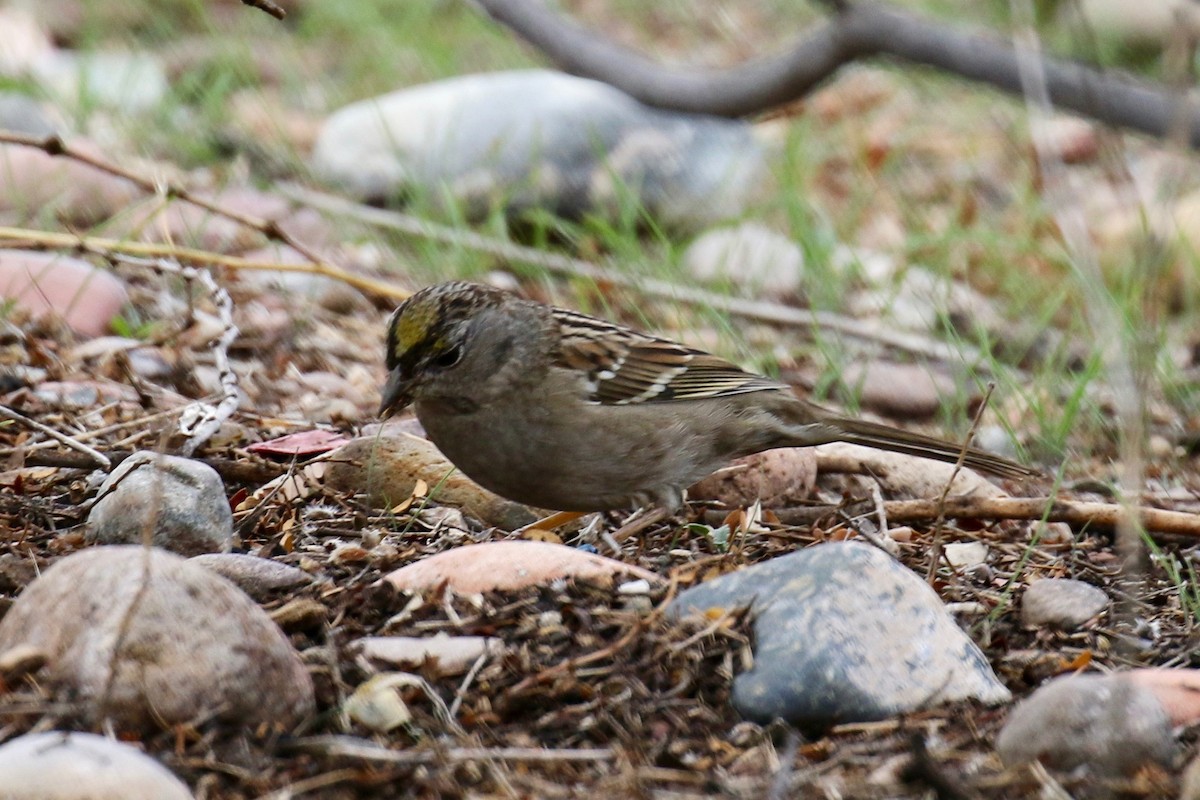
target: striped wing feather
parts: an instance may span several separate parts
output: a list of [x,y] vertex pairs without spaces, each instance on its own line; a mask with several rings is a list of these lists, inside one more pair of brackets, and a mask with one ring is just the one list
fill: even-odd
[[554,317],[560,326],[561,340],[558,362],[560,366],[578,370],[587,374],[588,400],[596,403],[618,405],[648,402],[665,402],[719,397],[758,391],[787,388],[782,384],[746,371],[727,361],[700,350],[579,313],[555,308]]

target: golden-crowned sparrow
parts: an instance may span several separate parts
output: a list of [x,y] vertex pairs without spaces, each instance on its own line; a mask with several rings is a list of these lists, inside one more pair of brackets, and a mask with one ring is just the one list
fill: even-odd
[[[389,371],[380,412],[385,417],[412,404],[429,437],[457,467],[478,483],[510,499],[543,508],[565,511],[596,511],[654,503],[670,509],[678,506],[684,489],[735,458],[778,447],[805,446],[842,441],[954,463],[962,450],[957,444],[871,422],[839,416],[795,397],[787,385],[746,371],[709,353],[583,314],[540,304],[482,284],[452,282],[426,287],[407,299],[390,318],[385,362]],[[1004,477],[1024,477],[1037,473],[1012,461],[975,449],[966,450],[965,465]]]

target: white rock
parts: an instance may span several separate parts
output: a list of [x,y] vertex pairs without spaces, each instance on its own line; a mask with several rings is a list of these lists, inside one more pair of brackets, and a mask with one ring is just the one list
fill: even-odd
[[1103,612],[1109,604],[1109,599],[1103,590],[1079,580],[1053,578],[1035,580],[1029,584],[1022,595],[1021,616],[1022,624],[1029,627],[1049,626],[1070,630],[1076,629]]
[[763,152],[746,123],[651,109],[607,84],[548,70],[525,70],[461,76],[357,102],[334,113],[324,124],[313,151],[313,170],[353,195],[366,199],[400,198],[415,189],[436,202],[447,192],[473,216],[483,216],[500,202],[508,209],[549,208],[568,216],[619,211],[630,194],[666,225],[692,229],[739,214],[767,177]]
[[974,542],[961,542],[949,543],[944,546],[944,554],[947,561],[951,566],[957,569],[966,569],[986,562],[988,554],[988,547],[982,542],[972,541]]
[[0,797],[4,800],[192,800],[193,795],[181,781],[159,763],[132,746],[90,733],[68,732],[48,732],[23,735],[0,746]]
[[799,292],[804,275],[804,254],[795,242],[757,223],[748,222],[735,226],[707,231],[692,242],[682,255],[682,264],[689,276],[703,282],[730,281],[737,288],[749,294],[784,295]]

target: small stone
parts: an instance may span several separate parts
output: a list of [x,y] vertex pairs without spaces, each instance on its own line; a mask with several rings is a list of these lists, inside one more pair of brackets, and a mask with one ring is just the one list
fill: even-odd
[[26,588],[0,622],[0,653],[22,645],[37,648],[48,654],[42,681],[55,695],[71,703],[88,725],[110,720],[120,728],[142,731],[192,722],[213,715],[249,727],[262,724],[287,730],[311,713],[314,703],[312,681],[288,639],[257,605],[228,580],[169,552],[135,545],[87,548],[59,560]]
[[[123,283],[111,273],[97,269],[82,260],[58,255],[16,250],[0,250],[0,299],[36,317],[51,315],[59,317],[76,332],[85,336],[99,336],[107,332],[114,317],[118,315],[128,298]],[[0,153],[0,192],[4,190],[3,157]]]
[[1022,596],[1021,623],[1028,627],[1053,627],[1065,630],[1075,630],[1102,613],[1109,605],[1109,598],[1103,591],[1085,582],[1073,579],[1051,578],[1035,580],[1028,585]]
[[1093,123],[1076,117],[1057,117],[1043,122],[1034,128],[1035,142],[1039,148],[1065,164],[1076,164],[1094,160],[1099,155],[1099,139]]
[[357,641],[363,656],[374,661],[383,662],[393,667],[416,669],[428,665],[440,676],[450,676],[462,674],[472,667],[481,656],[499,654],[503,648],[502,641],[496,638],[477,636],[448,636],[439,634],[431,637],[413,637],[397,636],[365,637]]
[[800,291],[804,275],[804,254],[795,242],[759,224],[747,222],[733,227],[710,230],[693,241],[682,255],[682,267],[692,278],[705,283],[731,283],[742,293],[753,296],[764,295],[775,297],[794,295]]
[[101,486],[88,518],[86,536],[90,543],[113,544],[141,544],[149,541],[159,547],[186,555],[230,550],[233,538],[232,515],[220,476],[208,465],[196,460],[139,450],[118,465]]
[[375,732],[385,733],[411,721],[412,715],[399,693],[399,689],[414,685],[414,676],[405,674],[385,673],[372,677],[358,687],[346,701],[342,711],[352,720]]
[[198,564],[230,580],[256,600],[261,601],[283,590],[295,588],[312,582],[312,577],[303,570],[265,558],[239,553],[207,553],[189,559],[190,563]]
[[529,586],[544,585],[558,579],[567,578],[609,583],[619,576],[631,576],[659,583],[661,579],[652,572],[608,558],[583,552],[567,546],[543,542],[510,540],[460,546],[407,565],[387,575],[384,579],[399,590],[421,590],[446,585],[458,592],[474,594],[496,590],[510,590]]
[[192,800],[192,795],[185,784],[159,763],[133,746],[91,733],[57,732],[28,733],[0,745],[0,795],[4,800]]
[[754,606],[756,640],[753,669],[735,678],[732,700],[739,713],[764,723],[779,717],[809,728],[878,719],[937,704],[971,698],[986,703],[1001,703],[1010,697],[975,644],[958,627],[934,591],[915,574],[876,548],[855,542],[835,542],[815,546],[719,577],[683,592],[667,609],[673,615]]
[[997,749],[1004,762],[1011,765],[1038,760],[1053,769],[1068,771],[1083,768],[1098,777],[1130,777],[1149,763],[1169,764],[1175,755],[1176,746],[1168,716],[1153,693],[1119,674],[1099,675],[1089,674],[1059,677],[1043,685],[1013,709],[997,740]]
[[858,392],[862,405],[879,413],[902,419],[918,419],[932,417],[941,409],[944,398],[954,398],[959,391],[959,387],[951,377],[933,367],[876,360],[851,362],[843,371],[841,380],[844,385]]
[[983,542],[961,542],[949,543],[944,546],[943,550],[946,561],[956,569],[965,570],[987,562],[988,548]]

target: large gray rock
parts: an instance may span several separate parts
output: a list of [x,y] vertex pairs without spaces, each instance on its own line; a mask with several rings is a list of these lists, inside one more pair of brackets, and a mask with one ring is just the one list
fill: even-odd
[[1022,624],[1029,627],[1047,626],[1073,631],[1103,613],[1109,604],[1109,598],[1103,590],[1079,580],[1062,578],[1049,578],[1032,581],[1022,594],[1021,617]]
[[192,800],[193,795],[181,781],[156,761],[130,745],[89,733],[48,732],[23,735],[0,746],[0,800]]
[[232,513],[219,475],[208,465],[196,460],[144,451],[133,454],[114,469],[101,486],[88,517],[85,538],[89,543],[112,544],[140,544],[149,541],[159,547],[186,555],[225,551],[229,550],[233,541]]
[[733,690],[733,704],[745,717],[764,722],[779,718],[810,727],[878,719],[951,701],[975,699],[985,703],[1007,702],[1011,694],[998,680],[980,650],[958,627],[934,591],[911,571],[874,547],[852,541],[813,546],[718,578],[683,592],[668,609],[675,614],[754,605],[756,642],[753,669],[737,677]]
[[43,675],[58,699],[72,703],[78,716],[92,724],[111,718],[120,728],[151,729],[217,716],[250,728],[262,724],[289,729],[313,710],[313,687],[306,669],[285,635],[263,610],[228,580],[170,553],[155,548],[118,546],[88,548],[58,561],[26,588],[0,622],[0,653],[25,644],[47,654]]
[[767,176],[763,151],[744,122],[651,109],[607,84],[546,70],[527,70],[463,76],[360,101],[335,112],[323,126],[313,153],[313,169],[327,180],[361,199],[393,199],[417,192],[435,201],[445,192],[476,218],[497,207],[516,212],[530,207],[547,208],[566,216],[619,211],[627,195],[639,200],[664,225],[690,229],[739,214]]

